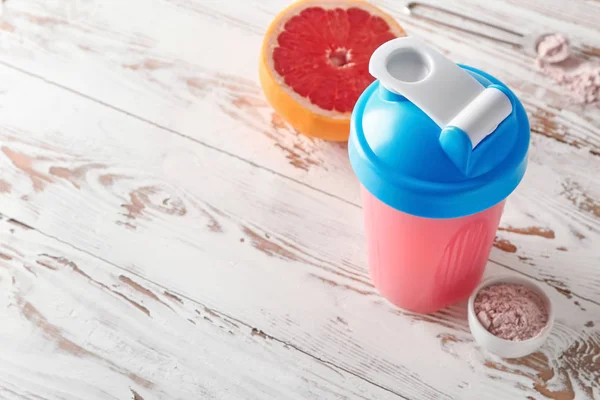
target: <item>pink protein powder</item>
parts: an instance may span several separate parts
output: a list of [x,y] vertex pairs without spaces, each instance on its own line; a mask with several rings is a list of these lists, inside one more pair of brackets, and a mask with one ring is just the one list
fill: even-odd
[[496,284],[484,288],[478,292],[474,302],[475,314],[482,325],[492,334],[503,339],[515,341],[521,341],[529,339],[539,334],[548,322],[548,310],[544,300],[538,293],[525,286],[517,284]]
[[560,34],[546,35],[538,45],[537,49],[538,55],[536,62],[539,71],[555,81],[559,85],[567,89],[573,99],[578,102],[584,104],[597,103],[600,99],[600,64],[592,60],[586,60],[572,53],[570,48],[568,39]]
[[568,39],[564,36],[559,34],[545,36],[539,43],[537,48],[538,56],[537,60],[538,64],[542,63],[551,64],[558,63],[564,61],[570,57],[571,53]]

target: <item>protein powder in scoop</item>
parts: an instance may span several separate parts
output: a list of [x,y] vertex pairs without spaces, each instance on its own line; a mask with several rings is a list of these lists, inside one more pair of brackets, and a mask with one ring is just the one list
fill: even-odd
[[503,283],[489,286],[480,290],[475,299],[474,304],[475,314],[482,325],[491,333],[500,338],[513,341],[523,341],[534,337],[540,333],[547,324],[549,316],[548,309],[543,298],[538,293],[523,285],[510,283]]
[[593,59],[587,60],[578,56],[571,51],[568,40],[565,36],[558,34],[546,35],[537,47],[538,56],[536,60],[536,65],[541,72],[552,79],[558,84],[566,88],[574,100],[584,104],[597,103],[600,99],[600,64]]

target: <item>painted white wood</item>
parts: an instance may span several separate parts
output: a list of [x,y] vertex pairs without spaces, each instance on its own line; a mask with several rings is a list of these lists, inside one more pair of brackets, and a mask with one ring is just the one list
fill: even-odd
[[[479,352],[468,335],[463,304],[429,317],[401,312],[383,301],[367,279],[361,209],[215,150],[18,72],[2,67],[0,85],[2,159],[0,178],[14,185],[1,198],[0,209],[7,215],[122,268],[266,333],[307,353],[407,398],[471,398],[536,395],[542,390],[580,391],[584,395],[598,389],[597,382],[574,367],[595,368],[584,360],[595,357],[600,305],[577,297],[570,298],[546,285],[557,307],[557,328],[532,372],[522,373],[522,367]],[[490,262],[488,275],[514,272]],[[546,377],[548,369],[565,372],[552,381]],[[539,373],[549,381],[536,387]],[[44,93],[43,98],[31,98],[27,93]],[[45,108],[56,104],[51,114]],[[26,107],[31,114],[18,112]]]
[[[151,121],[280,174],[358,205],[358,187],[349,166],[345,146],[306,138],[290,130],[264,101],[256,82],[258,55],[263,29],[286,1],[241,2],[234,7],[218,1],[204,2],[188,0],[153,1],[151,8],[146,1],[102,2],[75,20],[69,19],[69,11],[61,2],[34,1],[7,6],[3,36],[10,45],[2,60]],[[379,2],[399,19],[409,33],[420,35],[456,60],[482,68],[506,81],[523,100],[530,114],[534,136],[548,136],[554,143],[545,143],[541,169],[531,165],[524,184],[511,198],[502,225],[523,230],[533,226],[554,231],[556,238],[547,240],[508,233],[500,236],[516,244],[518,252],[511,254],[493,253],[492,260],[530,270],[527,258],[535,257],[537,262],[533,271],[539,279],[553,278],[557,287],[574,291],[585,297],[600,300],[600,286],[589,283],[588,272],[596,269],[596,256],[591,245],[598,228],[590,223],[571,228],[562,223],[551,223],[566,212],[580,222],[598,218],[598,186],[575,173],[566,173],[562,165],[556,163],[555,153],[563,153],[562,163],[581,156],[581,171],[593,172],[600,149],[600,114],[595,106],[582,107],[567,104],[565,95],[534,70],[531,58],[516,49],[405,17],[398,2]],[[593,46],[597,38],[593,27],[574,21],[541,16],[530,10],[495,2],[484,16],[519,30],[526,26],[550,26],[576,32]],[[514,202],[529,205],[540,190],[551,195],[557,207],[542,210],[540,215],[509,206]],[[567,258],[577,253],[577,263],[571,267],[585,273],[567,274],[558,279],[565,267],[545,260],[548,250]],[[481,15],[483,2],[446,4],[461,11]],[[569,250],[568,254],[557,253],[556,248]],[[211,36],[220,40],[199,40]],[[527,245],[532,239],[540,246]],[[550,181],[547,177],[562,177]],[[572,149],[561,149],[568,144]],[[235,49],[234,59],[230,49]]]
[[0,340],[3,344],[0,356],[0,399],[107,399],[295,399],[324,398],[394,399],[398,397],[334,366],[317,360],[235,319],[170,292],[164,288],[57,241],[3,218],[0,222],[0,285],[3,295],[0,299]]
[[[291,131],[265,103],[256,84],[256,67],[262,32],[285,1],[235,2],[176,0],[141,0],[97,2],[88,8],[70,2],[8,0],[0,27],[1,61],[52,82],[46,83],[9,68],[0,67],[0,141],[0,211],[56,238],[187,298],[230,316],[317,358],[355,375],[367,399],[397,393],[408,398],[494,398],[521,397],[594,398],[598,393],[597,363],[600,285],[598,242],[600,185],[597,178],[600,116],[595,108],[568,105],[562,93],[533,71],[530,59],[513,49],[401,16],[399,2],[378,2],[400,19],[409,33],[419,34],[457,60],[485,69],[509,83],[527,105],[534,131],[530,168],[522,187],[512,196],[503,219],[497,250],[493,252],[488,274],[521,273],[546,282],[559,308],[559,325],[543,353],[520,361],[503,361],[479,353],[468,336],[462,305],[428,317],[401,313],[380,299],[368,281],[356,182],[348,166],[345,146],[307,139]],[[563,19],[554,0],[548,8],[529,2],[522,6],[505,2],[447,2],[443,3],[520,28],[537,24],[572,32],[596,46],[597,30],[582,9],[593,15],[596,6],[578,6]],[[240,397],[262,384],[241,380],[243,369],[231,368],[227,377],[242,382],[231,392]],[[297,381],[271,385],[268,390],[284,388],[306,397]],[[149,361],[136,353],[128,367],[143,371]],[[45,395],[41,388],[21,378],[24,392]],[[58,317],[63,299],[47,305],[45,312]],[[179,393],[167,379],[159,381],[164,395]],[[248,347],[233,344],[222,351],[228,358],[233,350],[253,353]],[[193,368],[184,350],[170,355]],[[52,372],[52,352],[39,357]],[[102,388],[107,366],[91,385]],[[42,286],[37,293],[39,302],[53,290]],[[139,336],[133,335],[106,345],[105,350]],[[257,398],[274,398],[271,393],[251,392]],[[61,88],[57,84],[93,98],[95,102]],[[378,395],[368,381],[386,388]],[[113,305],[114,314],[127,312]],[[268,356],[256,350],[257,360]]]

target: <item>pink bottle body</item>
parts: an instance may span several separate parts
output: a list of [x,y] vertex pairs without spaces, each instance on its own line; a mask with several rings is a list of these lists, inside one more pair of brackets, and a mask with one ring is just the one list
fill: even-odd
[[459,218],[439,219],[424,218],[404,213],[387,205],[372,195],[369,191],[362,187],[362,197],[370,275],[376,287],[384,297],[400,308],[421,313],[431,313],[468,297],[476,287],[481,278],[488,259],[505,202],[503,201],[479,213]]

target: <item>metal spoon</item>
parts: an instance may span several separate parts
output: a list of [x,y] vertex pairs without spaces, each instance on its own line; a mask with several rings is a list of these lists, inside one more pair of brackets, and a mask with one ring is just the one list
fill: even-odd
[[[530,33],[526,34],[519,32],[481,20],[447,9],[428,4],[415,1],[412,1],[405,4],[404,11],[407,15],[429,21],[464,32],[469,33],[497,42],[514,46],[521,49],[530,55],[537,56],[537,49],[540,42],[547,36],[554,34],[550,32],[542,33]],[[450,15],[504,32],[514,37],[513,41],[496,37],[480,32],[456,25],[451,24],[425,15],[415,13],[414,10],[416,7],[438,11]],[[585,54],[582,50],[571,46],[572,49]]]

